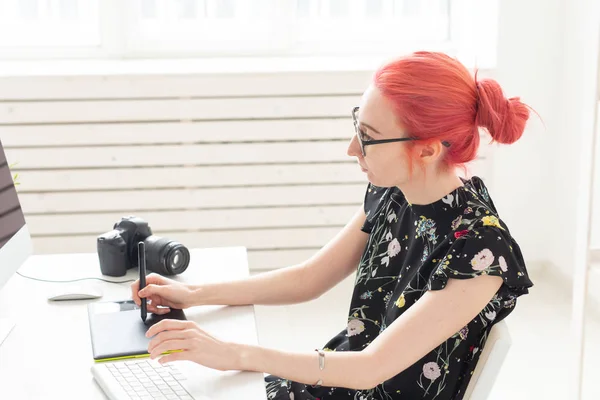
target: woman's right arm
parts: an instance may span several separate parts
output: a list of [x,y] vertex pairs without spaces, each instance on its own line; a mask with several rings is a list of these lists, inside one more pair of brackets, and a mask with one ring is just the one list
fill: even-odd
[[303,263],[267,272],[239,280],[219,283],[192,286],[192,297],[191,302],[195,305],[242,305],[255,304],[264,305],[291,304],[304,302],[317,298],[355,271],[367,242],[368,234],[360,230],[365,221],[365,214],[362,206],[348,224],[326,245],[312,257]]

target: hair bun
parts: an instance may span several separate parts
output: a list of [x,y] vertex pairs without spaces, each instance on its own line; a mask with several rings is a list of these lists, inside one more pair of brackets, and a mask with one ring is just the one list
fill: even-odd
[[494,79],[483,79],[477,82],[478,97],[476,122],[478,126],[486,128],[494,141],[504,144],[511,144],[515,142],[522,136],[525,126],[530,114],[528,106],[521,102],[518,97],[506,99],[500,86]]

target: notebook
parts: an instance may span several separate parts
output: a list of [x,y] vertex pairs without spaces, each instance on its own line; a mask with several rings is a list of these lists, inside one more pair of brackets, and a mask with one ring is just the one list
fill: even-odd
[[129,358],[148,357],[147,347],[151,339],[144,335],[151,326],[164,319],[171,319],[186,320],[183,310],[173,309],[167,314],[161,315],[149,313],[146,325],[142,322],[140,308],[131,300],[126,301],[106,302],[96,302],[88,304],[88,313],[90,333],[94,360],[98,362],[103,361],[110,361]]

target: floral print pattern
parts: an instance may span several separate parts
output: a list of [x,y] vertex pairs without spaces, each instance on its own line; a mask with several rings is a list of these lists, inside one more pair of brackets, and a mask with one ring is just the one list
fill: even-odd
[[423,367],[423,375],[428,379],[432,381],[433,381],[440,377],[441,375],[440,369],[437,363],[433,362],[428,362],[430,363],[426,363]]
[[481,271],[491,266],[494,260],[494,255],[490,250],[486,248],[481,251],[474,256],[471,261],[472,268],[477,271]]
[[347,329],[347,334],[348,336],[352,336],[357,335],[361,333],[365,330],[364,324],[361,320],[357,319],[351,319],[348,324]]
[[493,216],[486,216],[482,218],[483,225],[486,226],[491,226],[503,229],[497,217]]
[[370,235],[357,269],[354,292],[349,310],[347,326],[322,347],[330,351],[361,351],[429,290],[443,290],[449,279],[470,279],[482,275],[502,276],[504,283],[493,298],[475,318],[444,342],[411,366],[391,378],[368,390],[328,387],[317,387],[270,376],[265,377],[268,400],[322,400],[337,399],[370,400],[416,399],[455,400],[462,398],[490,330],[494,323],[503,319],[513,311],[518,297],[527,293],[532,284],[528,276],[519,247],[498,215],[486,187],[481,179],[476,177],[463,181],[464,185],[436,202],[428,205],[409,204],[397,188],[379,188],[369,184],[365,198],[365,213],[368,217],[362,229]]
[[393,257],[399,254],[401,250],[401,247],[399,241],[395,238],[389,243],[387,252],[389,257]]

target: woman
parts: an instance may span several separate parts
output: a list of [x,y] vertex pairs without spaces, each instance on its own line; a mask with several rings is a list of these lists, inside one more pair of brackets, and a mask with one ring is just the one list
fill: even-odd
[[268,399],[462,399],[491,327],[513,311],[518,296],[528,293],[530,283],[519,247],[500,218],[484,184],[480,178],[462,179],[455,170],[475,158],[481,138],[477,127],[485,127],[495,142],[510,144],[521,138],[530,110],[516,98],[506,99],[494,79],[475,80],[461,63],[441,53],[418,52],[381,66],[352,114],[356,133],[348,146],[348,155],[355,157],[369,180],[363,207],[329,244],[305,263],[239,281],[222,284],[185,286],[158,276],[148,277],[150,285],[138,293],[138,282],[132,286],[134,300],[139,304],[140,296],[151,299],[150,312],[168,312],[156,306],[183,308],[203,304],[279,304],[300,302],[316,298],[355,271],[356,277],[347,326],[317,352],[291,353],[252,346],[221,342],[190,322],[164,321],[149,329],[149,351],[154,359],[167,350],[184,349],[161,358],[161,362],[186,359],[220,370],[249,370],[267,373],[266,386]]

